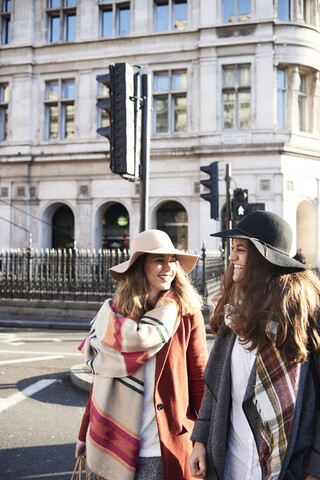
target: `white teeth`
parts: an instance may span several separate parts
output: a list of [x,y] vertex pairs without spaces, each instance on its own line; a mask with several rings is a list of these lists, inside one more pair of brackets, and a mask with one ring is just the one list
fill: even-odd
[[241,265],[234,265],[234,269],[243,269],[243,266]]

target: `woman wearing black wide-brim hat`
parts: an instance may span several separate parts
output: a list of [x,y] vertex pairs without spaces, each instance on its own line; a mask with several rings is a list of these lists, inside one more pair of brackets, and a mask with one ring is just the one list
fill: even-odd
[[230,264],[223,277],[220,292],[214,300],[215,308],[210,324],[216,338],[204,375],[207,388],[192,436],[194,447],[189,463],[192,475],[196,478],[227,480],[259,480],[320,479],[320,337],[319,332],[320,282],[317,276],[303,264],[290,257],[292,234],[289,224],[273,212],[257,211],[246,216],[234,229],[216,233],[212,236],[232,238],[233,250],[229,257]]

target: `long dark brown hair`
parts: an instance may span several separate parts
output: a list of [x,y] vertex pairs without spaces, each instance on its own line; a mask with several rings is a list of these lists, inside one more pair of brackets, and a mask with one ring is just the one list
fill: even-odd
[[[147,311],[151,308],[148,304],[148,285],[146,276],[144,270],[144,265],[147,254],[143,254],[136,260],[126,273],[122,275],[121,279],[117,287],[113,301],[123,316],[130,317],[139,320],[143,315]],[[202,306],[202,298],[197,292],[193,286],[191,281],[182,268],[178,260],[176,262],[177,272],[172,284],[180,309],[181,315],[193,314],[196,310],[200,310]]]
[[216,306],[210,325],[215,334],[219,330],[224,336],[228,328],[224,321],[225,305],[232,304],[232,328],[248,347],[249,350],[261,349],[270,341],[266,334],[266,330],[271,320],[278,323],[276,345],[283,359],[289,362],[303,363],[307,358],[309,349],[320,351],[320,338],[318,326],[320,309],[320,280],[311,270],[294,270],[273,265],[262,256],[250,241],[248,241],[248,255],[243,278],[240,282],[234,283],[233,278],[233,264],[230,264],[223,277],[220,291],[213,301]]

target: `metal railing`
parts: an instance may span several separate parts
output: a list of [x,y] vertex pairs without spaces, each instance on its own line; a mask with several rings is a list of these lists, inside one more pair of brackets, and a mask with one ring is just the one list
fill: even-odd
[[[31,248],[19,249],[2,250],[0,254],[0,299],[49,300],[80,302],[103,302],[105,298],[113,295],[117,282],[113,280],[107,269],[130,258],[129,250],[109,249],[97,251],[77,248],[66,250],[38,250]],[[199,292],[206,298],[210,297],[219,287],[223,268],[223,260],[220,251],[209,251],[203,246],[198,263],[191,273],[192,280]]]

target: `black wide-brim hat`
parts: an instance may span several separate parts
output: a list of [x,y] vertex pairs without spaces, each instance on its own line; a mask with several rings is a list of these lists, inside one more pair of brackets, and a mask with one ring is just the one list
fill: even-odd
[[233,238],[241,238],[246,239],[252,242],[262,256],[269,262],[277,266],[295,269],[308,269],[305,265],[289,256],[292,243],[292,231],[290,226],[286,221],[276,214],[270,212],[258,210],[251,213],[244,217],[235,228],[211,234],[212,237]]

